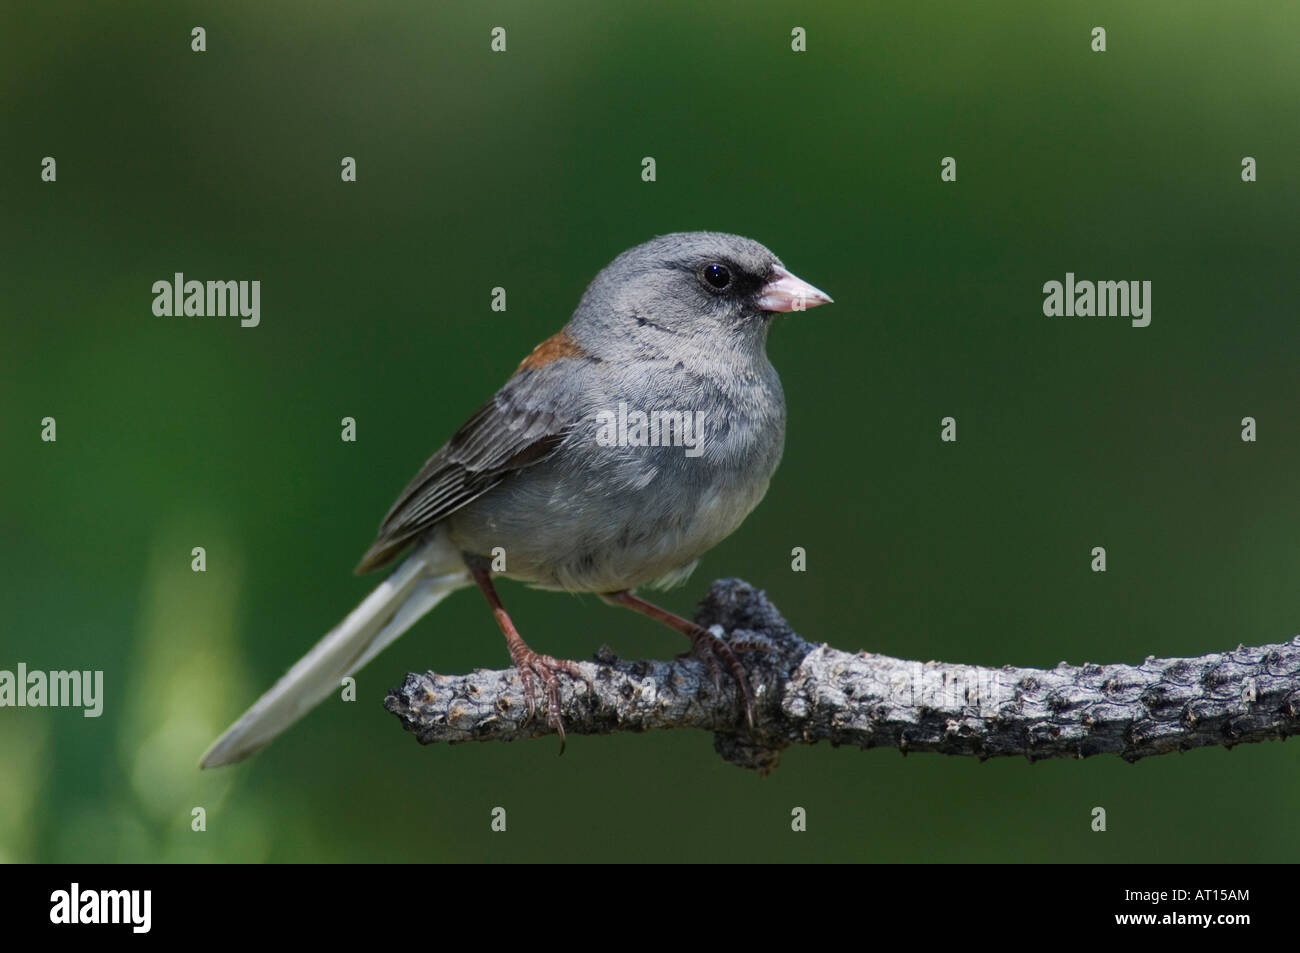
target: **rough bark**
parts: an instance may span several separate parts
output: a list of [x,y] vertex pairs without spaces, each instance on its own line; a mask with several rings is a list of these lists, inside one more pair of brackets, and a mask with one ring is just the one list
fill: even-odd
[[[716,580],[695,617],[741,650],[755,700],[755,727],[747,729],[735,684],[725,677],[716,688],[700,660],[624,661],[603,647],[592,662],[581,663],[592,685],[561,675],[560,698],[565,731],[571,735],[688,727],[714,732],[716,750],[728,761],[766,774],[772,770],[785,746],[818,742],[987,757],[1021,755],[1032,760],[1114,753],[1128,760],[1210,745],[1227,746],[1300,734],[1300,635],[1287,642],[1189,658],[1147,659],[1141,664],[1061,664],[1049,670],[909,661],[864,652],[852,654],[802,640],[760,591],[737,579]],[[522,685],[514,669],[457,675],[409,674],[401,687],[390,692],[385,704],[422,743],[509,740],[554,734],[541,709],[529,719]]]

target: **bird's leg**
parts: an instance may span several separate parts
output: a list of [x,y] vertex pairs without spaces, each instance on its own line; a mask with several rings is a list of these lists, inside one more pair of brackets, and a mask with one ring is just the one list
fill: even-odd
[[481,559],[465,553],[464,558],[474,580],[485,596],[504,636],[514,665],[518,671],[523,684],[530,719],[534,714],[536,705],[536,682],[540,682],[545,689],[548,708],[548,723],[555,729],[561,740],[561,755],[565,749],[565,734],[560,714],[557,673],[562,671],[582,680],[590,686],[590,680],[582,671],[576,662],[559,659],[533,651],[520,636],[495,590],[488,567]]
[[610,604],[629,608],[674,629],[691,640],[694,654],[706,664],[715,688],[720,688],[721,670],[719,664],[720,658],[738,685],[748,724],[752,729],[754,722],[754,708],[746,671],[729,645],[698,624],[683,618],[636,596],[629,589],[617,592],[601,594],[601,598]]

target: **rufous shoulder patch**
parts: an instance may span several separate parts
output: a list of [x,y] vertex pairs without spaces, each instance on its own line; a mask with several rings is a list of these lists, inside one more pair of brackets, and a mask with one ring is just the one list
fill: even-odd
[[533,350],[520,364],[516,371],[525,369],[536,370],[564,357],[585,357],[587,352],[565,331],[561,331],[537,345]]

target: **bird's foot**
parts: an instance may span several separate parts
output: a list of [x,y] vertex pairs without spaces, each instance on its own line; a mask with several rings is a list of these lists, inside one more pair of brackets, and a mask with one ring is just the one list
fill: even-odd
[[561,755],[565,749],[566,737],[560,711],[558,673],[562,672],[581,680],[591,689],[591,680],[574,661],[558,659],[551,656],[535,652],[521,641],[510,646],[511,657],[523,684],[529,720],[535,715],[537,699],[539,689],[545,692],[547,708],[547,722],[557,733],[561,741]]
[[[716,690],[721,688],[721,672],[724,665],[736,681],[749,727],[754,728],[754,703],[745,669],[736,656],[732,646],[698,624],[676,615],[636,596],[629,589],[600,595],[606,602],[631,609],[670,627],[689,638],[692,643],[692,652],[679,655],[678,658],[694,656],[706,664]],[[735,647],[742,647],[738,641]]]
[[[721,690],[722,666],[726,667],[738,687],[748,726],[752,730],[754,726],[754,702],[749,684],[747,671],[736,655],[733,647],[707,629],[694,623],[687,623],[691,627],[682,631],[692,641],[692,652],[679,654],[678,658],[694,657],[704,662],[708,670],[715,689]],[[760,645],[747,643],[736,647],[759,649]]]

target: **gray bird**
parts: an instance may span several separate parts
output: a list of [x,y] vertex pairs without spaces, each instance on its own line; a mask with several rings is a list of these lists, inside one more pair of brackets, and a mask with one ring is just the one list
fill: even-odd
[[753,715],[743,670],[726,644],[698,626],[633,595],[639,587],[666,587],[685,581],[703,554],[735,530],[764,495],[784,449],[785,407],[780,381],[764,350],[772,315],[829,303],[832,298],[791,274],[769,250],[753,240],[722,233],[692,232],[661,236],[624,252],[594,278],[565,328],[536,347],[504,385],[433,455],[397,499],[356,572],[376,570],[411,549],[401,565],[208,748],[200,763],[207,768],[239,761],[271,742],[450,593],[475,583],[486,595],[522,679],[531,715],[538,687],[546,692],[549,719],[560,734],[557,673],[584,678],[576,663],[537,653],[523,641],[494,591],[493,574],[544,588],[598,594],[607,602],[636,610],[685,634],[717,682],[722,662],[738,682],[748,717]]

